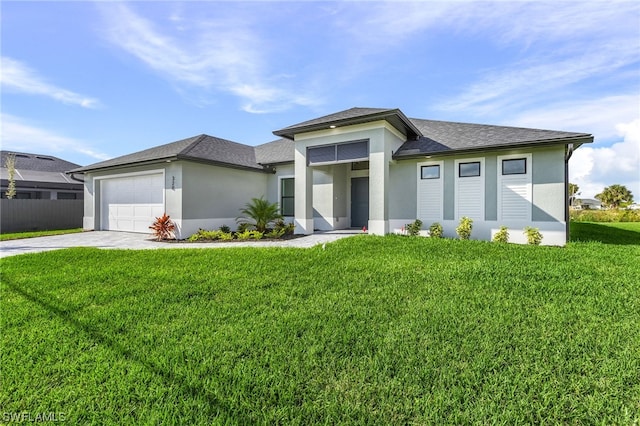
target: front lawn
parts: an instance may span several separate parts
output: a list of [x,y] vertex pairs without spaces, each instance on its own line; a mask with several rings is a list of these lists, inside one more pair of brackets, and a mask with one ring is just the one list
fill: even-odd
[[436,240],[423,238],[357,236],[312,249],[252,248],[134,251],[79,248],[3,259],[0,307],[2,335],[0,405],[3,413],[62,413],[70,424],[486,424],[630,424],[640,422],[640,267],[640,245],[611,245],[599,243],[572,243],[565,248],[510,245],[473,241]]
[[82,228],[73,228],[75,229],[57,230],[33,231],[14,233],[10,233],[0,234],[0,241],[4,241],[20,239],[33,238],[38,237],[59,235],[84,232]]
[[591,241],[600,242],[606,244],[619,244],[624,245],[628,244],[635,245],[640,245],[640,222],[612,222],[608,223],[602,222],[570,222],[571,241],[576,242],[582,241],[585,242]]

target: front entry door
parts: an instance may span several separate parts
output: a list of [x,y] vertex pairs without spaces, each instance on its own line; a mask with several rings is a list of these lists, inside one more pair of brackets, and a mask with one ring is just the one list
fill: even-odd
[[368,225],[369,215],[369,177],[351,178],[351,227],[357,228],[361,228]]

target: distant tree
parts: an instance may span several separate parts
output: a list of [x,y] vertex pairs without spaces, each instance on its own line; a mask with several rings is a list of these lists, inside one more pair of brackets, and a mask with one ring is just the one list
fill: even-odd
[[615,184],[605,188],[602,193],[596,195],[595,197],[602,202],[605,206],[616,209],[623,205],[633,203],[633,196],[631,192],[623,185]]
[[7,199],[13,199],[16,195],[16,185],[15,181],[16,163],[16,157],[14,153],[7,154],[5,161],[5,166],[8,172],[8,186],[7,190],[5,194],[6,194]]
[[569,205],[572,206],[576,203],[577,199],[576,196],[580,194],[578,185],[573,183],[569,183],[568,196],[569,194]]

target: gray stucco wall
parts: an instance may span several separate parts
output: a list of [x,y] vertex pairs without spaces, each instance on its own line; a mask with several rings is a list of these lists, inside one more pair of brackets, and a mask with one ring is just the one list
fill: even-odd
[[565,206],[564,165],[564,146],[550,149],[533,151],[533,166],[532,170],[533,192],[532,196],[533,202],[532,220],[537,221],[559,221],[564,222]]
[[[484,158],[485,194],[485,221],[497,221],[497,183],[499,168],[497,157],[503,155],[532,153],[532,221],[564,222],[564,146],[557,147],[523,150],[509,150],[487,153],[478,153],[454,157],[448,156],[429,158],[429,161],[444,161],[443,182],[444,197],[443,202],[443,220],[455,220],[455,180],[456,174],[455,159]],[[417,213],[417,163],[427,160],[423,159],[401,160],[393,162],[390,167],[390,219],[412,219]]]
[[217,218],[234,218],[239,216],[239,210],[245,206],[254,197],[267,197],[267,174],[263,173],[202,164],[189,162],[184,162],[182,168],[182,180],[187,183],[182,190],[182,208],[183,212],[182,219],[187,220]]
[[389,214],[390,218],[401,219],[409,219],[416,214],[417,208],[417,169],[416,162],[412,161],[395,161],[390,165],[389,172],[390,181],[389,186]]
[[276,172],[275,174],[266,174],[266,198],[271,202],[280,202],[279,197],[279,178],[283,176],[289,176],[293,177],[295,172],[293,163],[275,166]]

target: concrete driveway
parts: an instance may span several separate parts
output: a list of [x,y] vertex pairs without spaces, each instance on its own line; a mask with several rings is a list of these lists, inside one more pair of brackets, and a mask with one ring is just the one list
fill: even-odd
[[295,247],[306,248],[362,233],[362,231],[350,230],[317,233],[289,240],[277,241],[255,241],[224,243],[162,243],[154,241],[149,234],[106,231],[91,231],[71,234],[6,241],[0,242],[0,258],[27,253],[33,253],[75,247],[93,247],[105,249],[194,249],[240,247]]

